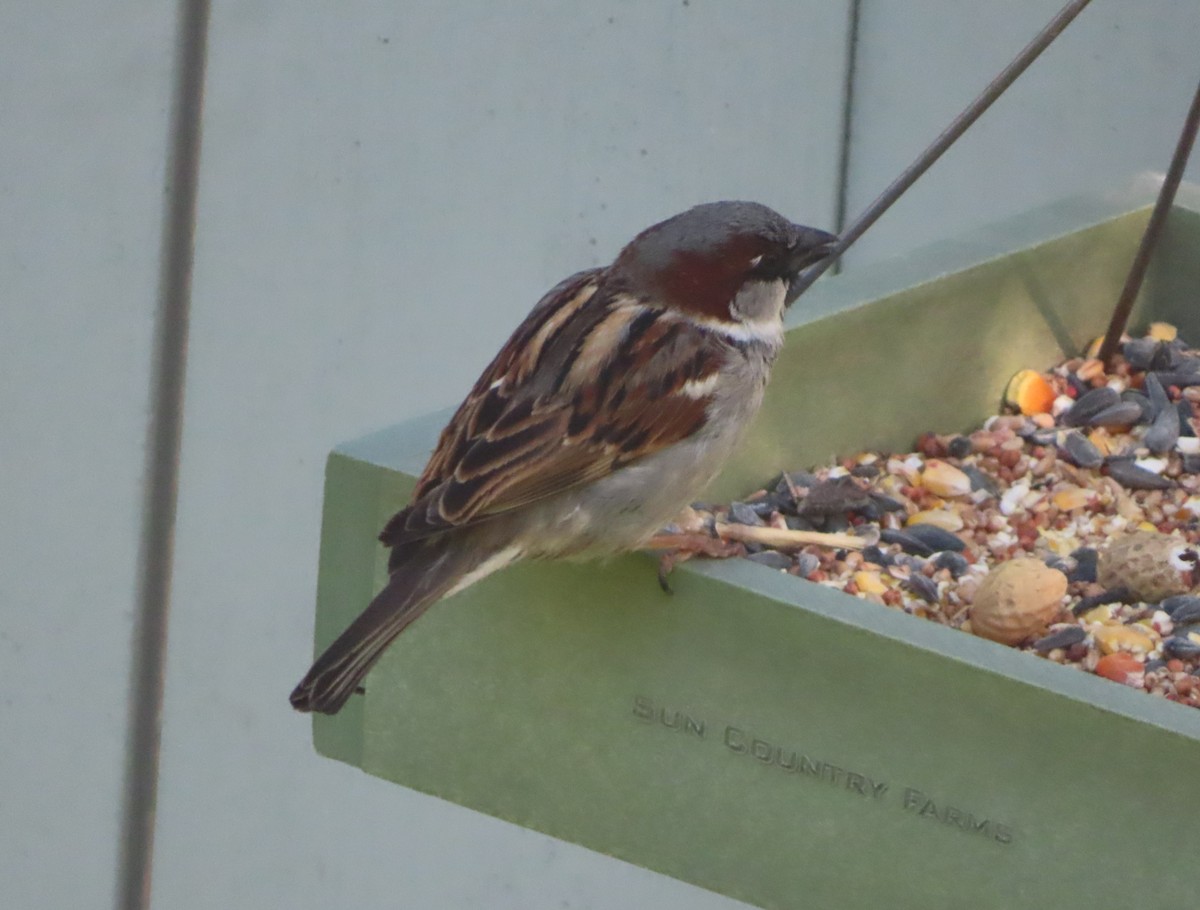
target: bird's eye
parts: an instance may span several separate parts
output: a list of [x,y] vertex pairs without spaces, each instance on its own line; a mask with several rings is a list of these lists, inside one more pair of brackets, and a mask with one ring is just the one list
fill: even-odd
[[749,267],[752,269],[757,267],[762,261],[764,257],[760,254],[752,258],[749,263]]

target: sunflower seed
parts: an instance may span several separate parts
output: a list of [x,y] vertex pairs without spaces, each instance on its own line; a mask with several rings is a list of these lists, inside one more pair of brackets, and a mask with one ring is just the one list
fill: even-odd
[[918,572],[911,574],[907,580],[901,583],[906,588],[931,605],[938,603],[940,598],[937,584],[930,578]]
[[1122,345],[1122,355],[1135,369],[1146,370],[1150,368],[1156,355],[1160,349],[1161,343],[1155,339],[1147,337],[1129,341]]
[[882,550],[876,545],[866,546],[862,551],[863,558],[866,562],[885,567],[892,564],[893,558],[887,553]]
[[1172,658],[1187,659],[1200,656],[1200,645],[1186,637],[1175,636],[1164,641],[1162,647],[1164,653]]
[[869,495],[872,501],[881,511],[886,512],[901,511],[905,509],[905,505],[897,500],[876,491],[871,491]]
[[1141,393],[1133,390],[1127,390],[1121,393],[1121,398],[1123,402],[1137,404],[1141,412],[1141,417],[1135,422],[1139,424],[1146,424],[1151,423],[1158,412],[1153,405],[1148,397]]
[[944,569],[948,570],[953,578],[957,579],[970,568],[967,560],[959,553],[950,550],[946,550],[939,553],[933,558],[932,563],[939,570]]
[[1161,454],[1168,452],[1173,448],[1180,435],[1181,430],[1178,410],[1167,403],[1159,412],[1143,439],[1144,444],[1152,453]]
[[1119,459],[1109,459],[1107,465],[1109,476],[1128,489],[1135,490],[1154,490],[1171,489],[1175,487],[1175,483],[1167,478],[1144,469],[1127,460]]
[[886,543],[899,545],[904,552],[919,556],[930,556],[934,552],[932,548],[916,537],[904,531],[884,529],[881,532],[881,540]]
[[903,533],[915,538],[928,547],[931,553],[946,551],[960,552],[965,549],[965,543],[959,536],[938,526],[925,523],[918,523],[906,527]]
[[1072,431],[1064,435],[1060,443],[1060,449],[1072,463],[1082,468],[1097,468],[1103,463],[1104,457],[1098,448],[1080,432]]
[[1090,418],[1086,425],[1090,427],[1108,427],[1129,426],[1141,420],[1142,412],[1140,407],[1136,402],[1118,401],[1118,403],[1104,409]]
[[1200,372],[1173,370],[1145,374],[1149,376],[1156,376],[1164,387],[1171,386],[1182,388],[1191,386],[1200,385]]
[[1178,369],[1182,363],[1182,350],[1178,344],[1171,342],[1161,341],[1154,354],[1149,369],[1157,371],[1170,371]]
[[729,516],[734,523],[745,525],[758,526],[764,526],[765,522],[755,509],[750,505],[744,502],[736,501],[730,505]]
[[1131,596],[1129,590],[1121,586],[1118,586],[1088,597],[1081,598],[1079,602],[1072,607],[1073,614],[1077,616],[1084,614],[1098,606],[1113,603],[1127,602]]
[[1120,396],[1115,390],[1105,386],[1088,391],[1078,398],[1072,406],[1060,416],[1060,423],[1065,426],[1074,427],[1087,426],[1095,416],[1120,403]]
[[962,465],[961,470],[969,478],[972,491],[985,491],[991,498],[999,495],[1001,488],[1000,481],[973,465]]
[[1145,375],[1143,387],[1153,410],[1155,416],[1170,403],[1169,398],[1163,386],[1156,375],[1151,372]]
[[1057,648],[1067,648],[1086,639],[1088,633],[1081,626],[1071,625],[1060,629],[1037,640],[1034,644],[1034,649],[1040,653],[1046,653]]
[[1081,547],[1071,553],[1070,557],[1075,561],[1075,569],[1068,574],[1068,582],[1078,582],[1093,583],[1097,581],[1098,552],[1095,548]]
[[1159,604],[1159,608],[1167,612],[1176,626],[1185,625],[1193,622],[1200,621],[1200,597],[1184,594],[1166,598]]

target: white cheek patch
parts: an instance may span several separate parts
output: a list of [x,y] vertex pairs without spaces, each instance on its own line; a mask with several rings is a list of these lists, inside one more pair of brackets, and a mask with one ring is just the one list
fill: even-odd
[[697,323],[708,329],[719,333],[735,343],[764,343],[774,346],[781,345],[783,337],[782,322],[787,285],[780,279],[768,281],[754,281],[747,284],[736,296],[730,306],[731,320],[704,317],[695,319]]
[[753,281],[748,283],[738,292],[730,307],[731,313],[745,323],[781,320],[786,296],[786,285],[780,278],[769,281]]
[[736,344],[761,343],[777,347],[782,344],[783,336],[782,320],[786,295],[786,283],[780,279],[766,281],[753,281],[746,284],[738,293],[730,305],[730,319],[726,319],[689,312],[686,319],[694,324],[719,334]]

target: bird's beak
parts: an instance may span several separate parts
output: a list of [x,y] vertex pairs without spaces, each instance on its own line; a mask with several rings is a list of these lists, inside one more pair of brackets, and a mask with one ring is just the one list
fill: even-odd
[[803,270],[829,257],[840,241],[839,236],[814,228],[797,226],[797,237],[790,263],[793,277],[789,291],[785,299],[785,304],[790,306],[799,295],[799,276]]
[[797,272],[826,258],[833,250],[839,240],[838,236],[815,228],[800,227],[792,259],[792,266]]

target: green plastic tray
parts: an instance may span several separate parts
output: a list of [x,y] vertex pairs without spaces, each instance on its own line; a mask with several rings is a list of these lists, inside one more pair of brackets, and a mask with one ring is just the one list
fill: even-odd
[[[1200,890],[1200,865],[1189,845],[1200,819],[1200,712],[742,561],[690,562],[673,574],[674,597],[660,591],[651,559],[636,555],[597,565],[516,566],[439,605],[401,637],[340,716],[313,718],[316,748],[369,773],[764,907],[1043,907],[1194,906]],[[1101,333],[1149,214],[1155,187],[1146,181],[1111,195],[1070,199],[911,256],[820,283],[799,302],[753,438],[710,495],[745,493],[778,473],[867,447],[908,448],[919,430],[963,431],[994,410],[1005,382],[1018,368],[1050,364]],[[316,628],[318,650],[333,638],[384,581],[386,556],[374,536],[390,514],[402,506],[447,414],[440,412],[338,447],[328,460]],[[1182,189],[1133,320],[1166,319],[1200,340],[1200,189]]]

